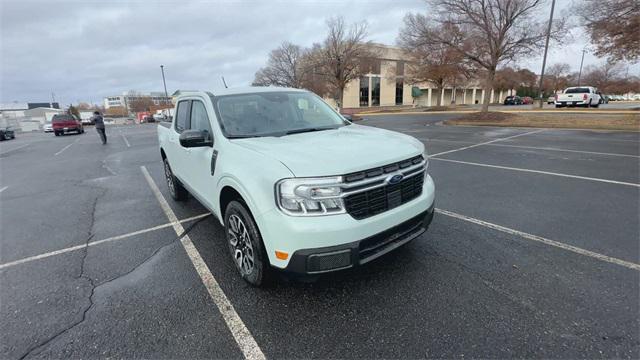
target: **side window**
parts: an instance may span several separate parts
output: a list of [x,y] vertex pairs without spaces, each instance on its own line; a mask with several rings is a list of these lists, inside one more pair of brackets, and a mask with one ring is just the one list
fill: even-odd
[[179,133],[189,128],[190,101],[186,100],[184,101],[180,101],[177,106],[177,110],[175,122],[175,130]]
[[210,123],[205,106],[201,101],[195,101],[195,99],[192,103],[190,129],[197,130],[206,131],[210,138],[212,133]]

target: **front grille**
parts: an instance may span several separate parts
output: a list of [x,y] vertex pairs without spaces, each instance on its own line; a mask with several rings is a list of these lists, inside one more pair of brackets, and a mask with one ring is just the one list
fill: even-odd
[[[356,219],[360,220],[383,212],[401,205],[421,195],[424,181],[423,167],[416,170],[410,171],[410,175],[397,184],[389,184],[375,187],[371,189],[358,192],[352,195],[347,195],[344,200],[346,209],[349,214]],[[410,163],[405,168],[415,164],[422,162],[422,156],[404,161]],[[402,168],[401,163],[392,164],[392,166]],[[388,165],[381,168],[382,170],[390,166]],[[370,170],[362,172],[366,175]],[[418,159],[417,163],[414,163],[414,159]]]
[[380,167],[375,168],[353,173],[348,174],[344,176],[344,183],[350,183],[374,177],[379,176],[385,173],[389,173],[410,167],[410,166],[418,164],[424,160],[421,154],[412,158],[395,163],[390,164]]

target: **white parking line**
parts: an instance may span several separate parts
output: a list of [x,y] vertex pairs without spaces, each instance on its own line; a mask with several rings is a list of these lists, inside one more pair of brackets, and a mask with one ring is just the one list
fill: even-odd
[[459,214],[449,211],[440,209],[436,209],[437,213],[455,218],[503,232],[509,234],[518,236],[528,240],[538,242],[572,252],[597,259],[606,262],[622,266],[633,270],[640,271],[640,264],[631,262],[608,256],[598,253],[549,239],[535,235],[530,234],[488,222]]
[[[84,244],[58,250],[37,255],[9,262],[0,265],[0,270],[22,264],[58,255],[83,249],[86,245]],[[91,242],[86,246],[91,247],[102,244],[134,237],[134,236],[154,231],[173,226],[173,223],[169,222],[164,224],[136,231],[92,242]],[[203,214],[187,218],[179,221],[179,223],[183,223],[193,221],[209,215],[209,213]],[[3,188],[0,192],[5,189]]]
[[78,142],[79,139],[77,139],[71,143],[67,145],[59,151],[58,152],[53,155],[56,156],[60,154],[71,146],[77,142]]
[[515,138],[532,134],[538,133],[547,130],[545,129],[540,129],[507,137],[495,139],[490,141],[480,143],[463,147],[442,152],[430,155],[429,154],[429,158],[433,158],[433,157],[451,153],[460,151],[468,149],[501,141]]
[[1,193],[9,187],[7,186],[0,188],[0,193]]
[[431,159],[441,161],[470,165],[493,168],[516,171],[526,172],[533,173],[556,176],[570,178],[592,181],[637,187],[640,187],[640,184],[605,179],[588,177],[558,173],[536,170],[503,166],[478,163],[470,162],[448,159],[436,158]]
[[122,134],[121,135],[124,141],[128,148],[129,147],[131,146],[129,142],[125,136],[126,135]]
[[[202,282],[221,314],[226,324],[243,354],[246,359],[266,359],[262,351],[226,296],[187,234],[180,240],[183,246]],[[145,166],[140,167],[151,189],[170,222],[172,222],[176,234],[180,235],[185,231],[181,224],[176,222],[176,218],[175,214],[158,188]]]
[[18,150],[23,148],[31,144],[25,144],[20,146],[19,146],[5,151],[1,153],[0,154],[1,155],[2,155]]
[[493,143],[485,145],[491,146],[495,146],[508,147],[528,149],[541,150],[554,151],[565,152],[580,153],[597,155],[610,156],[625,157],[640,158],[640,156],[627,154],[611,153],[594,152],[590,151],[576,150],[565,149],[550,147],[541,147],[527,146],[504,144]]

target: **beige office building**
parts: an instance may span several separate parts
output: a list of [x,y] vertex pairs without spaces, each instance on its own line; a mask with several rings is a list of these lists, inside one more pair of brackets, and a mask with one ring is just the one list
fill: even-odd
[[[439,96],[441,105],[448,105],[452,103],[461,104],[468,104],[481,103],[485,91],[474,79],[455,88],[449,87],[439,90],[434,85],[427,82],[415,84],[409,84],[405,79],[405,66],[407,59],[402,50],[398,48],[384,45],[374,45],[381,57],[371,62],[369,71],[362,77],[347,84],[343,97],[343,108],[345,109],[405,106],[437,106]],[[500,102],[503,97],[508,95],[506,91],[495,91],[491,90],[490,97],[491,102]],[[412,90],[415,86],[420,89],[420,95],[416,97],[412,96]]]

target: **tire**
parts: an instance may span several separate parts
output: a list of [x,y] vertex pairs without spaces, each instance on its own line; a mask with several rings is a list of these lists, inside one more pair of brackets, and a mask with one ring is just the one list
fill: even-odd
[[242,278],[251,285],[258,287],[265,286],[271,283],[273,279],[273,274],[270,265],[259,230],[253,218],[245,204],[234,200],[229,203],[226,209],[224,223],[227,242],[232,261]]
[[561,105],[555,105],[555,108],[561,108]]
[[182,185],[178,179],[173,174],[167,158],[164,159],[165,174],[165,178],[167,182],[167,186],[170,194],[175,201],[185,201],[188,197],[188,193],[186,189]]

